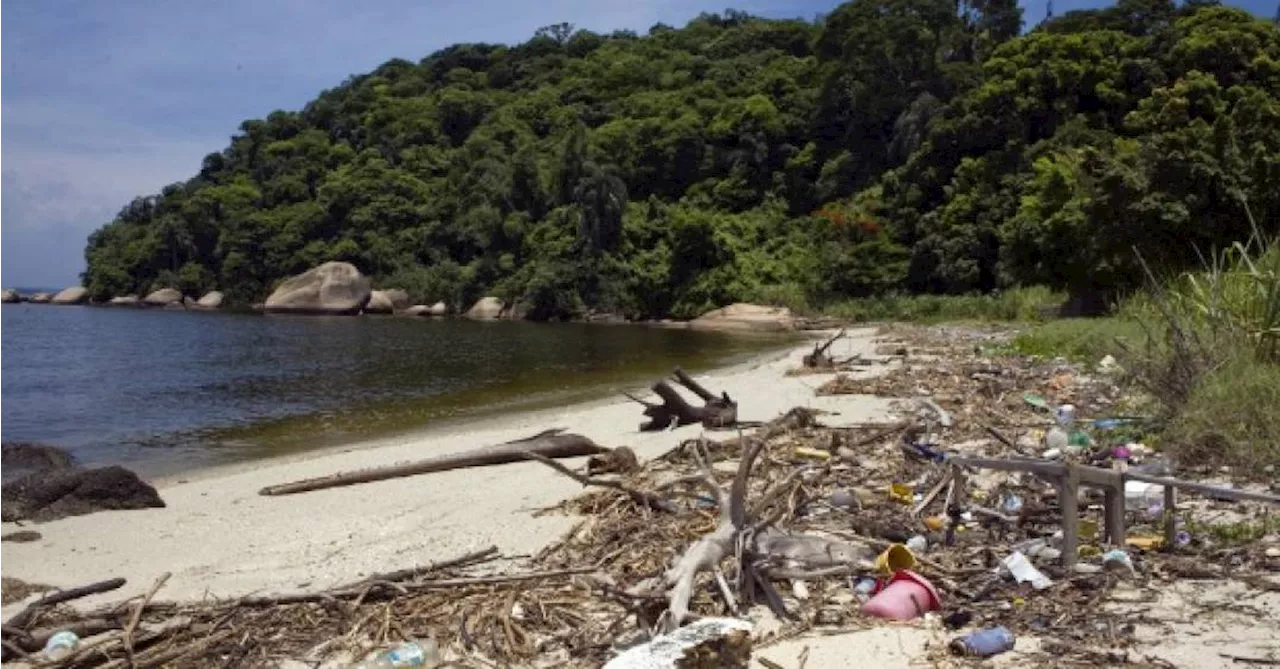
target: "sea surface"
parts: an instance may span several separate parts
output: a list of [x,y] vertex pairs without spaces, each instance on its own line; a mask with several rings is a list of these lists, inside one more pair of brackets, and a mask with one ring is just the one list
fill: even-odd
[[616,397],[621,390],[647,386],[677,365],[696,370],[735,363],[793,340],[629,325],[551,324],[386,317],[318,317],[17,304],[0,309],[0,437],[5,442],[37,442],[63,447],[86,465],[122,464],[149,475],[172,475],[195,468],[287,454],[450,424],[455,421],[586,400]]

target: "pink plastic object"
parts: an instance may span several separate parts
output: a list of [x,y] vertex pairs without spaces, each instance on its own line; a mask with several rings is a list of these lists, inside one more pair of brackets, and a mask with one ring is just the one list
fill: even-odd
[[935,588],[923,577],[909,570],[902,570],[895,573],[887,585],[862,607],[863,612],[875,617],[893,620],[910,620],[921,616],[927,612],[941,609],[940,598]]

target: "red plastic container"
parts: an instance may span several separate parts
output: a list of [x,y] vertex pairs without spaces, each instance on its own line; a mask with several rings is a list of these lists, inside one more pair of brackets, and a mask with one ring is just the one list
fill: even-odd
[[888,584],[866,603],[862,608],[863,612],[875,617],[893,620],[910,620],[921,616],[927,612],[941,609],[941,601],[937,591],[925,578],[910,570],[900,570],[893,575]]

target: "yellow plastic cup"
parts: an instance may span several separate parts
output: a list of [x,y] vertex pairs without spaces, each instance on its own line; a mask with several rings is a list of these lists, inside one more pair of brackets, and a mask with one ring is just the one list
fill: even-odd
[[901,570],[907,570],[914,569],[917,565],[917,561],[911,550],[902,544],[892,544],[876,558],[875,565],[876,573],[881,576],[888,577]]

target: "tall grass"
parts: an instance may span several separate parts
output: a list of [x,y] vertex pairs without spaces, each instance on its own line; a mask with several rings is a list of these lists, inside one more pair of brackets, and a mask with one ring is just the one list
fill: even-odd
[[1154,283],[1147,295],[1130,300],[1121,311],[1126,317],[1141,323],[1148,333],[1143,347],[1127,347],[1126,361],[1132,380],[1160,402],[1167,424],[1163,440],[1181,460],[1235,465],[1248,468],[1280,464],[1280,247],[1255,224],[1253,238],[1207,258],[1201,271],[1186,273],[1163,285]]
[[1042,286],[1014,288],[990,294],[954,295],[890,295],[851,299],[825,305],[821,311],[827,316],[865,322],[888,321],[932,322],[955,321],[1040,321],[1055,315],[1058,307],[1067,297]]

